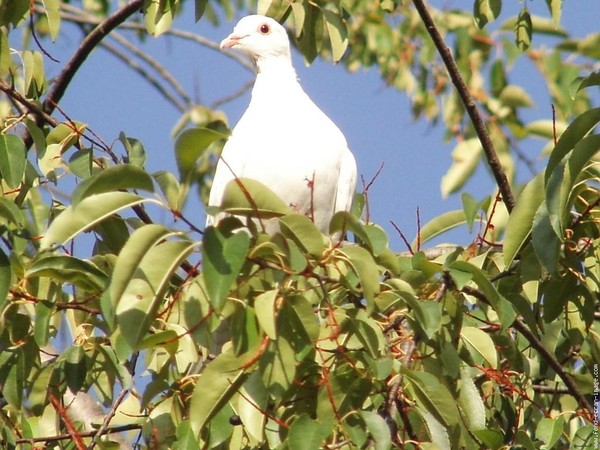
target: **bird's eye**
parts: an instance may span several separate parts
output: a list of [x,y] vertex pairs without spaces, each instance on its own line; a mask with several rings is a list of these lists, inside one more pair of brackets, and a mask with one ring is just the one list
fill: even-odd
[[268,34],[270,33],[270,29],[269,25],[265,23],[266,24],[262,24],[259,29],[260,33],[264,34]]

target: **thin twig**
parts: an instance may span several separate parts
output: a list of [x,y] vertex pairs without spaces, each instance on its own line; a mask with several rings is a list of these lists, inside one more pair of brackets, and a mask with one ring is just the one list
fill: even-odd
[[414,4],[448,71],[451,79],[468,113],[481,144],[489,166],[492,172],[505,204],[508,212],[512,212],[515,202],[508,179],[497,155],[483,119],[481,115],[474,99],[471,95],[465,82],[461,75],[450,49],[446,44],[423,0],[412,0]]
[[134,45],[127,39],[117,32],[113,32],[110,37],[115,40],[151,67],[159,76],[163,78],[180,97],[186,105],[190,105],[192,102],[185,89],[172,73],[170,72],[160,63],[154,58],[147,53],[140,50],[140,48]]
[[96,432],[91,442],[88,446],[86,450],[91,450],[95,447],[102,436],[108,432],[110,422],[116,413],[119,406],[125,398],[129,393],[129,389],[123,389],[119,394],[116,399],[110,410],[105,417],[103,422],[99,429]]
[[[547,361],[550,366],[562,380],[566,388],[575,399],[590,421],[594,410],[591,405],[581,391],[575,382],[556,358],[544,345],[527,326],[519,316],[513,322],[512,327],[522,335],[523,335],[533,349],[537,351],[543,359]],[[472,296],[489,305],[491,303],[484,293],[475,288],[468,286],[464,286],[461,291]]]
[[[242,54],[231,51],[222,51],[218,42],[213,41],[197,34],[178,29],[172,28],[163,32],[163,35],[168,35],[191,41],[208,48],[212,50],[218,51],[237,62],[245,68],[254,73],[255,71],[255,66],[251,59]],[[61,12],[61,18],[71,22],[97,26],[100,22],[96,17],[71,5],[64,4],[60,7],[71,14]],[[125,22],[118,25],[119,29],[126,29],[134,31],[146,31],[145,24],[134,22]]]
[[[135,60],[108,42],[101,42],[100,45],[113,55],[129,66],[132,70],[136,72],[149,83],[170,103],[180,112],[184,112],[187,108],[185,103],[182,102],[173,95],[161,84],[159,80],[155,77]],[[123,38],[117,41],[122,45],[127,46],[128,50],[137,52],[136,56],[141,57],[137,48]],[[148,55],[145,55],[146,58],[151,59]],[[115,35],[110,36],[114,39]]]
[[[69,440],[73,438],[70,434],[62,434],[50,436],[27,438],[20,438],[15,440],[15,444],[33,444],[43,442],[55,442],[63,440]],[[128,424],[107,428],[105,431],[104,435],[134,430],[138,430],[142,428],[142,424]],[[84,432],[79,432],[78,435],[82,437],[93,437],[97,432],[95,429],[94,431]],[[5,442],[0,441],[0,445]]]
[[54,110],[55,106],[61,99],[77,71],[91,53],[104,38],[115,28],[121,24],[131,16],[140,11],[144,3],[144,0],[134,0],[115,12],[97,25],[92,32],[85,37],[80,46],[65,65],[63,69],[54,82],[51,89],[44,100],[43,107],[44,111],[49,114]]

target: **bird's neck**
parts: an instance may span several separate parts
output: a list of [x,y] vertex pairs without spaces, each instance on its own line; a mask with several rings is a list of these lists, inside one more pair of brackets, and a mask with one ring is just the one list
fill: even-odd
[[295,70],[292,64],[291,56],[288,54],[282,54],[284,55],[273,56],[266,58],[260,58],[256,60],[257,70],[257,80],[260,78],[279,78],[283,80],[290,80],[297,81],[297,76]]

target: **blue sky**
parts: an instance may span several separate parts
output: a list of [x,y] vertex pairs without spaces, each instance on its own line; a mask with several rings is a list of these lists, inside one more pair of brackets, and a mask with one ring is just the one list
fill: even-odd
[[[308,94],[342,129],[356,157],[360,173],[369,181],[383,162],[384,168],[370,192],[371,218],[389,232],[393,250],[406,250],[389,222],[394,221],[411,240],[416,232],[416,207],[420,209],[422,223],[446,211],[460,208],[460,194],[442,200],[440,192],[440,179],[449,167],[454,143],[442,141],[442,126],[432,126],[424,121],[412,121],[408,99],[405,94],[386,87],[374,68],[349,75],[343,66],[320,60],[307,67],[299,55],[295,53],[294,61],[301,83]],[[98,49],[88,60],[75,78],[60,106],[73,118],[85,122],[109,143],[117,139],[120,131],[143,141],[148,155],[147,169],[151,171],[167,169],[176,173],[171,130],[180,117],[179,113],[141,78],[104,50]],[[176,76],[190,95],[201,104],[207,105],[234,91],[254,77],[251,73],[219,52],[168,36],[148,39],[146,49]],[[577,37],[598,31],[599,0],[565,0],[562,25]],[[522,116],[530,120],[551,118],[550,100],[541,78],[531,65],[523,61],[512,78],[518,85],[523,80],[536,105]],[[194,23],[191,2],[182,16],[175,21],[174,26],[219,41],[230,32],[238,18],[230,23],[225,22],[217,29],[207,22]],[[54,44],[47,44],[45,48],[64,65],[76,45],[77,30],[65,23],[62,37]],[[464,189],[478,199],[489,194],[494,186],[481,166],[476,176]],[[228,116],[231,124],[235,124],[243,112],[249,100],[248,94],[220,107]],[[190,201],[185,211],[188,218],[203,226],[204,213],[199,202]],[[435,7],[472,9],[472,0],[431,1]],[[522,2],[505,0],[500,23],[520,9]],[[454,240],[467,245],[473,238],[463,230],[449,235],[435,242]],[[543,0],[527,1],[530,12],[548,17],[546,6]],[[540,141],[527,144],[521,149],[532,158],[539,154],[544,143]],[[63,67],[46,60],[47,66],[54,72]],[[166,214],[155,219],[168,222],[171,218]],[[121,31],[125,37],[131,32]],[[542,42],[539,36],[535,42]]]

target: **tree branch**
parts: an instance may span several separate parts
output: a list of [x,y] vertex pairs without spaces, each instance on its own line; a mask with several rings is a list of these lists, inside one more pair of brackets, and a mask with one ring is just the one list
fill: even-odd
[[489,166],[494,176],[495,180],[507,209],[509,213],[513,209],[515,202],[508,179],[497,155],[483,119],[481,115],[474,99],[470,94],[467,85],[462,77],[450,50],[436,26],[423,0],[412,0],[415,6],[447,69],[451,79],[468,113],[481,144]]
[[51,114],[55,107],[62,97],[75,74],[96,46],[115,28],[125,21],[132,15],[141,10],[145,0],[133,0],[133,1],[115,12],[97,25],[91,33],[86,36],[80,46],[72,56],[54,82],[51,89],[44,100],[43,109],[46,113]]
[[[545,359],[563,382],[570,395],[574,397],[579,406],[590,420],[593,416],[593,407],[582,393],[575,382],[556,358],[543,344],[527,326],[520,317],[517,317],[511,326],[522,335],[523,335],[533,349],[537,351],[543,359]],[[464,286],[461,291],[476,298],[486,304],[491,305],[485,294],[477,289],[469,286]]]
[[[60,434],[60,435],[40,437],[28,438],[20,438],[15,440],[15,444],[32,444],[44,442],[55,442],[63,440],[71,440],[72,436],[69,434]],[[134,430],[138,430],[142,428],[142,424],[128,424],[124,425],[112,427],[105,430],[104,434],[111,434],[128,431]],[[94,430],[95,431],[83,432],[78,432],[78,436],[85,437],[90,437],[94,436],[98,432]]]

